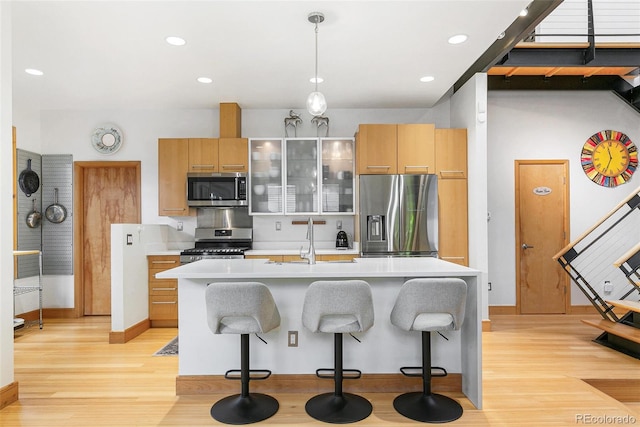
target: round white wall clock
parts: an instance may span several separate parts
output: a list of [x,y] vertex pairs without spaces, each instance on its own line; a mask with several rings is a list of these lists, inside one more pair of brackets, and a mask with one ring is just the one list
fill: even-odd
[[114,126],[107,126],[95,129],[93,133],[91,142],[95,150],[102,154],[112,154],[118,151],[121,147],[123,140],[120,130]]

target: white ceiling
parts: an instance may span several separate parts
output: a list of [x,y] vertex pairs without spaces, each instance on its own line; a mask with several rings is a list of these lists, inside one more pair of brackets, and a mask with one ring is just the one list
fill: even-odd
[[[319,29],[319,75],[326,80],[318,86],[326,96],[329,108],[426,108],[435,105],[471,65],[517,17],[530,0],[314,1],[104,1],[16,1],[11,4],[14,106],[41,109],[105,109],[216,108],[220,102],[238,102],[242,108],[304,109],[306,97],[314,89],[309,80],[314,74],[314,26],[306,20],[309,12],[320,11],[326,16]],[[188,41],[184,47],[169,46],[164,39],[169,35],[181,36]],[[448,45],[447,38],[458,33],[468,34],[469,40],[461,45]],[[37,77],[25,74],[24,68],[36,68],[45,72],[44,76]],[[195,80],[201,76],[212,77],[213,83],[205,86]],[[434,75],[435,81],[423,84],[418,79],[425,75]]]

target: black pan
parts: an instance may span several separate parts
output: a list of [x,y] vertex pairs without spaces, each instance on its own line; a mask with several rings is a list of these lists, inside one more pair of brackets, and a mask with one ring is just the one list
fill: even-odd
[[40,181],[39,177],[37,173],[31,169],[31,163],[32,159],[27,159],[27,168],[20,173],[19,179],[19,183],[20,189],[24,192],[27,197],[29,197],[38,190],[40,185]]

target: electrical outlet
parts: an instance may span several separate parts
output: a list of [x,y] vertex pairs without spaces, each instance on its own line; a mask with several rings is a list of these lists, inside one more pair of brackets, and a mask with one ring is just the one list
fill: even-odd
[[613,285],[609,282],[611,281],[604,281],[604,283],[603,290],[605,294],[610,294],[613,290]]
[[336,223],[336,228],[339,230],[343,229],[342,228],[342,222],[341,220],[337,220]]
[[280,221],[276,221],[275,223],[275,227],[276,231],[280,231],[281,229],[281,223]]
[[288,347],[298,347],[298,331],[288,331]]
[[126,245],[133,245],[133,239],[132,234],[127,234],[126,237]]
[[177,228],[176,226],[177,231],[183,231],[183,223],[184,222],[181,221],[177,222]]

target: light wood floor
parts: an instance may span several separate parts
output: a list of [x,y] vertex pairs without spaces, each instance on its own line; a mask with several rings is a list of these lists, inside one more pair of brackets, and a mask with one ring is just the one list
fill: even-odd
[[[220,425],[208,415],[211,404],[223,395],[175,397],[175,377],[177,373],[177,357],[152,357],[154,353],[176,335],[176,329],[152,329],[126,344],[108,344],[109,317],[89,317],[75,320],[47,320],[43,330],[31,326],[15,334],[15,379],[19,382],[20,400],[0,411],[1,427],[146,426],[205,426]],[[572,426],[586,424],[587,417],[632,417],[636,424],[640,424],[640,406],[634,403],[621,403],[587,384],[583,379],[640,380],[640,361],[591,342],[598,332],[579,320],[590,316],[493,316],[492,332],[483,333],[484,410],[476,410],[462,394],[451,396],[460,400],[464,408],[463,417],[449,425],[468,426]],[[310,426],[327,425],[309,418],[304,411],[304,404],[311,395],[297,394],[274,394],[282,406],[276,416],[259,424],[277,426]],[[395,413],[392,406],[394,394],[372,393],[364,395],[373,402],[374,412],[370,417],[356,424],[364,426],[391,426],[420,425]]]

